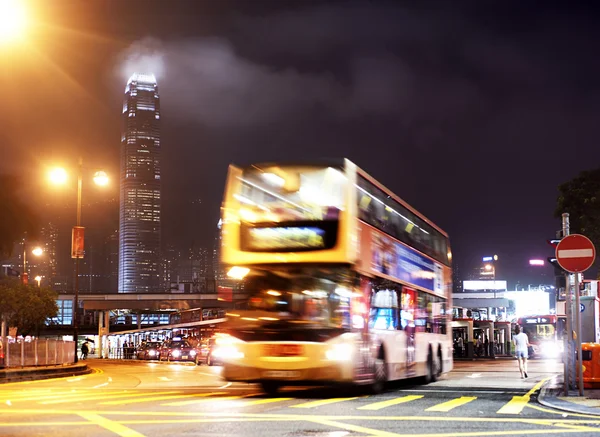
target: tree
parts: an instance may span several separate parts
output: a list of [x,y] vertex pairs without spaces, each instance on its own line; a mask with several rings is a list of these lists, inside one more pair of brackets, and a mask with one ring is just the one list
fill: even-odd
[[2,207],[2,214],[0,214],[0,257],[9,256],[12,251],[15,242],[21,239],[26,232],[31,237],[35,237],[37,233],[37,218],[30,207],[26,204],[18,194],[22,185],[17,177],[8,175],[0,175],[0,204]]
[[42,288],[35,286],[22,284],[19,280],[6,277],[0,277],[0,318],[4,317],[10,327],[16,327],[19,335],[37,334],[48,318],[56,317],[58,311],[58,307],[56,301],[58,297],[58,293],[48,288]]
[[582,234],[591,239],[596,248],[600,248],[600,169],[581,172],[578,176],[571,180],[562,184],[558,187],[559,193],[557,201],[557,207],[555,211],[555,217],[560,217],[562,213],[569,213],[570,227],[570,233],[577,233]]

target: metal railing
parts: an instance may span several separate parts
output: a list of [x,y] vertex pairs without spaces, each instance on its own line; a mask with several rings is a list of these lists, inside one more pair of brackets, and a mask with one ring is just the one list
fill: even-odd
[[66,364],[74,362],[74,345],[72,341],[68,341],[47,339],[36,339],[31,341],[4,342],[0,349],[0,368],[5,367],[13,367],[48,366]]

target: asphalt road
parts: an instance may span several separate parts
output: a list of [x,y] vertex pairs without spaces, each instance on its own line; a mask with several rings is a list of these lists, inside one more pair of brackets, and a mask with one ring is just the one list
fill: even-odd
[[542,435],[585,435],[600,432],[600,418],[566,414],[548,409],[536,403],[536,395],[542,380],[561,371],[560,363],[535,362],[530,366],[529,379],[521,381],[514,361],[455,363],[455,370],[437,383],[424,387],[413,381],[393,384],[384,394],[368,395],[356,390],[302,388],[285,389],[275,397],[263,396],[258,385],[228,384],[219,379],[219,368],[178,364],[90,360],[89,364],[96,370],[93,374],[76,377],[0,385],[0,436],[165,436],[348,437],[369,436],[386,437],[411,435],[443,437],[447,436]]

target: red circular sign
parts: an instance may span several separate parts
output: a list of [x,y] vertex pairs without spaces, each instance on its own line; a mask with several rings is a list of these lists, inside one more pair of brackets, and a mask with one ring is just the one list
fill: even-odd
[[573,234],[563,238],[556,247],[555,256],[560,266],[565,270],[572,273],[577,273],[585,271],[592,266],[595,260],[596,252],[595,248],[590,239],[583,235],[577,234]]

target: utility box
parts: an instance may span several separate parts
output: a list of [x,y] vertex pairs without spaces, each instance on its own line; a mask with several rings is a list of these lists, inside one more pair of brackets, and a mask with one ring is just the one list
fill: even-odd
[[594,296],[581,296],[580,299],[580,308],[579,308],[581,320],[581,341],[587,343],[600,343],[600,329],[598,320],[600,316],[599,311],[599,299]]
[[582,349],[583,379],[585,388],[596,388],[600,387],[600,344],[592,343],[582,343]]

